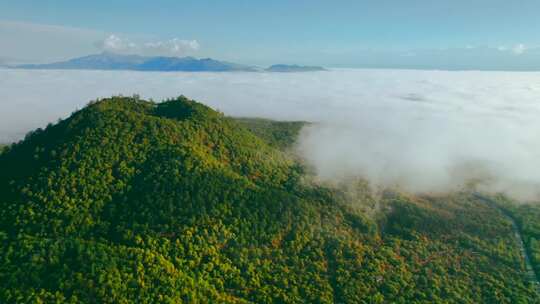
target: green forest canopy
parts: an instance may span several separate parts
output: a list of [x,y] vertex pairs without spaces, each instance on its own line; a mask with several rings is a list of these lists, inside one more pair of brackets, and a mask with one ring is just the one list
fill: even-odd
[[540,301],[534,288],[523,276],[524,265],[514,238],[511,224],[499,211],[465,192],[442,196],[415,196],[388,190],[377,196],[372,195],[363,181],[346,187],[330,187],[309,182],[302,164],[283,151],[290,148],[303,123],[276,123],[264,120],[232,119],[184,96],[158,103],[125,97],[113,97],[91,103],[65,120],[28,134],[24,140],[7,148],[0,157],[0,303],[133,303],[458,303],[531,303]]

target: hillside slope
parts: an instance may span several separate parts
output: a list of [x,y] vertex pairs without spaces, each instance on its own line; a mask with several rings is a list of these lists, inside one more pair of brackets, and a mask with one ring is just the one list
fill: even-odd
[[[414,197],[390,191],[377,198],[367,190],[364,183],[332,188],[307,182],[303,167],[279,149],[289,146],[297,125],[264,128],[265,124],[233,120],[201,104],[183,97],[159,103],[148,102],[133,98],[115,97],[93,103],[56,124],[29,134],[23,141],[8,148],[0,157],[0,303],[38,302],[131,303],[362,303],[442,303],[529,303],[538,301],[538,296],[522,277],[519,252],[513,245],[511,226],[501,215],[465,193],[444,197]],[[381,210],[369,218],[364,211],[370,208]]]

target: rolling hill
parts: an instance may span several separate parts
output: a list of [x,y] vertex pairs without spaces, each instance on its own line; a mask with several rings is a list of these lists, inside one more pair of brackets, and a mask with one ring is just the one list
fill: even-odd
[[230,118],[184,96],[158,103],[125,97],[113,97],[93,102],[62,121],[30,133],[20,142],[7,147],[0,158],[0,302],[5,303],[305,303],[536,303],[540,300],[533,287],[523,276],[524,269],[511,225],[500,212],[465,192],[439,196],[417,196],[390,190],[373,193],[363,180],[331,186],[316,182],[307,167],[289,153],[303,123],[272,122],[267,120]]

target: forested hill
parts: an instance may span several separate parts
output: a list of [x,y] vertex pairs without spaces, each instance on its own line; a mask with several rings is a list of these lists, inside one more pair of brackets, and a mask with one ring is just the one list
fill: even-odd
[[0,156],[0,303],[384,303],[536,303],[539,299],[533,287],[523,278],[523,268],[510,223],[499,212],[464,192],[442,197],[412,196],[387,190],[379,196],[372,195],[363,181],[330,188],[313,182],[302,166],[281,150],[289,148],[302,125],[230,118],[184,96],[157,104],[136,98],[114,97],[93,103],[56,124],[28,134],[24,140],[7,148]]

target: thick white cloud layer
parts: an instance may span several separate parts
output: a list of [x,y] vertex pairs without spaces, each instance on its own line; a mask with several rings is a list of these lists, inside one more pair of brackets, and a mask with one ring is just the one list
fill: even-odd
[[137,43],[133,42],[128,39],[114,35],[110,35],[102,41],[96,43],[97,47],[105,51],[113,52],[117,53],[136,54],[154,56],[183,56],[199,49],[199,43],[195,40],[184,40],[176,38],[164,41]]
[[118,94],[130,95],[135,93],[158,100],[182,94],[199,100],[230,115],[267,117],[277,119],[306,120],[319,122],[303,130],[298,149],[322,179],[348,178],[359,176],[367,178],[376,185],[389,186],[397,185],[408,190],[424,192],[446,191],[461,187],[470,179],[479,179],[483,190],[504,191],[519,198],[537,198],[540,189],[540,73],[411,71],[387,70],[339,70],[311,73],[151,73],[120,71],[52,71],[0,70],[0,142],[19,139],[28,131],[61,117],[65,117],[91,99]]

